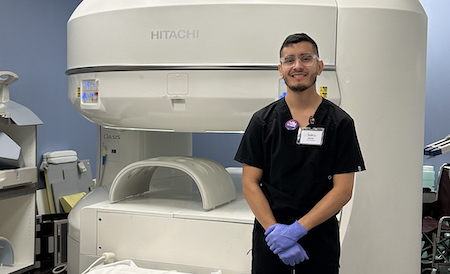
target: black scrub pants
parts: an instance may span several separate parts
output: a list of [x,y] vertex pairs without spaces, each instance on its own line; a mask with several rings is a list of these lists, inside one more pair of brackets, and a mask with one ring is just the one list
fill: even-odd
[[[339,246],[335,247],[338,249],[330,248],[335,250],[323,250],[323,244],[319,239],[314,245],[314,234],[317,235],[317,231],[311,231],[303,238],[299,242],[305,250],[310,259],[300,263],[295,266],[285,265],[279,257],[272,252],[265,241],[264,228],[255,220],[253,232],[252,257],[252,274],[291,274],[294,268],[295,270],[295,274],[339,274]],[[318,230],[330,230],[330,225],[323,227],[317,227]],[[323,231],[325,232],[338,233],[337,226],[331,228],[332,231]]]

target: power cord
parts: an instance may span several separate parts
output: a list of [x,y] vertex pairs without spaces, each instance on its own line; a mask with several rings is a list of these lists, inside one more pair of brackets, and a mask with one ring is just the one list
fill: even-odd
[[100,262],[101,262],[103,259],[105,264],[113,263],[115,259],[115,254],[111,252],[106,252],[102,254],[102,256],[92,263],[82,274],[86,274],[87,273],[95,266]]
[[54,274],[58,274],[64,272],[67,268],[67,264],[62,264],[60,265],[59,265],[52,269],[52,273]]
[[95,185],[95,187],[99,186],[102,184],[103,176],[104,178],[105,166],[107,158],[108,150],[105,144],[103,143],[101,148],[101,152],[102,162],[100,168],[99,177]]

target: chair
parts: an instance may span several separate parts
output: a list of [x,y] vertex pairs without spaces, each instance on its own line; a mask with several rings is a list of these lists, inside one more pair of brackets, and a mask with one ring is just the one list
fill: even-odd
[[431,268],[426,268],[422,270],[422,273],[439,273],[439,265],[444,264],[450,264],[450,246],[449,242],[450,238],[450,228],[449,224],[450,220],[450,163],[446,163],[441,166],[439,173],[437,188],[437,199],[432,208],[426,215],[425,211],[422,221],[422,237],[425,243],[421,253],[427,252],[428,256],[427,257],[428,263],[431,264]]

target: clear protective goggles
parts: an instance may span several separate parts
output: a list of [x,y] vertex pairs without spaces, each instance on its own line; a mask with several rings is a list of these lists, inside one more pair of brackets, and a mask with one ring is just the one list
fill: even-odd
[[291,68],[295,66],[296,62],[297,58],[298,59],[301,65],[308,67],[312,65],[313,65],[315,59],[319,60],[318,59],[318,57],[316,54],[312,55],[308,54],[303,54],[298,57],[293,56],[291,55],[280,58],[280,62],[283,68]]

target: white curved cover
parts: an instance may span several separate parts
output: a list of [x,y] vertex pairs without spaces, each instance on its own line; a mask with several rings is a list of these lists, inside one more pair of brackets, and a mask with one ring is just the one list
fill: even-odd
[[[190,132],[239,132],[244,130],[251,116],[255,111],[279,98],[286,88],[281,80],[277,68],[281,43],[290,33],[305,32],[312,36],[320,46],[320,56],[330,73],[329,77],[320,77],[326,81],[319,85],[328,88],[328,94],[338,94],[336,74],[332,71],[335,65],[337,8],[335,0],[265,0],[261,1],[247,0],[149,0],[143,1],[103,0],[90,0],[82,2],[72,15],[67,24],[67,73],[69,77],[69,98],[73,106],[87,119],[99,125],[120,128],[131,128],[161,131]],[[312,23],[316,21],[320,14],[320,24]],[[281,27],[276,23],[285,22]]]
[[[278,53],[282,42],[287,35],[298,32],[306,32],[312,36],[320,46],[320,54],[326,65],[335,63],[336,27],[337,13],[335,0],[267,0],[263,1],[245,0],[190,0],[138,1],[108,0],[106,5],[104,0],[90,0],[82,2],[72,15],[68,22],[68,69],[92,67],[158,65],[162,66],[181,65],[209,66],[216,65],[278,65]],[[318,14],[320,14],[320,24],[316,23]]]
[[114,180],[112,184],[109,196],[110,201],[119,201],[128,197],[148,191],[152,176],[158,167],[166,167],[180,170],[186,173],[194,180],[198,187],[203,203],[203,209],[208,210],[212,209],[220,205],[230,202],[236,198],[236,191],[235,186],[228,172],[219,164],[212,160],[204,158],[179,156],[168,156],[166,157],[158,157],[136,162],[129,165],[120,171]]

